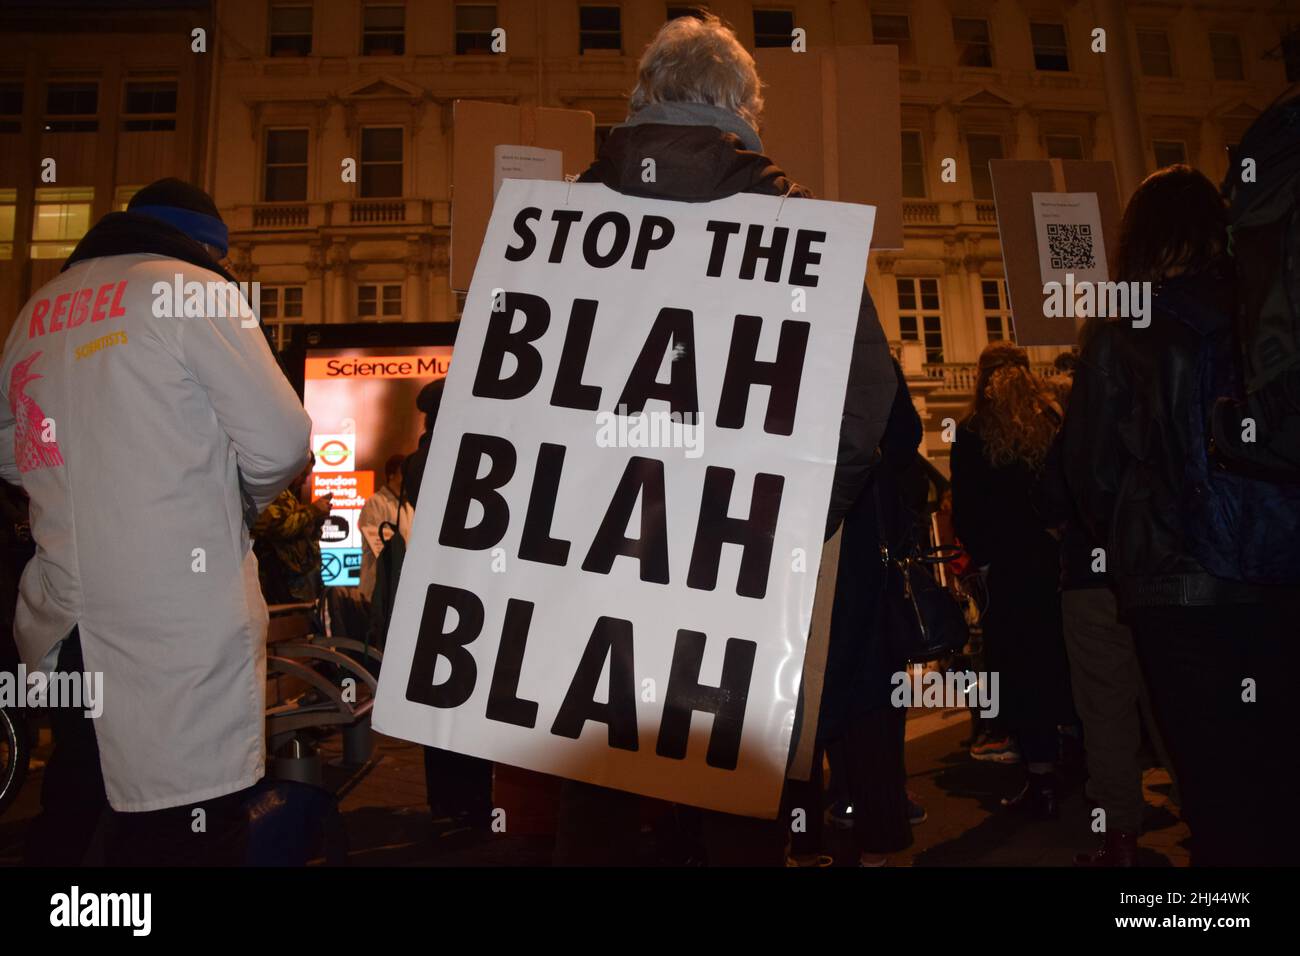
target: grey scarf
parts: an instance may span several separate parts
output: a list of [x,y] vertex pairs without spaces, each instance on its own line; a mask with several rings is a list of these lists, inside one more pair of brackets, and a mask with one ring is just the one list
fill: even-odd
[[628,117],[623,126],[651,124],[698,126],[711,126],[739,137],[747,150],[763,153],[763,145],[756,131],[738,115],[728,110],[711,105],[687,102],[661,102],[648,105]]

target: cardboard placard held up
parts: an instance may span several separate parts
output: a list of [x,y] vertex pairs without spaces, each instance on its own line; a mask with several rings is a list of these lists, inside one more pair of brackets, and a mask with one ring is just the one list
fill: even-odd
[[498,146],[538,147],[563,153],[563,175],[576,176],[585,170],[594,159],[594,115],[587,111],[517,106],[492,102],[457,100],[453,105],[452,211],[450,264],[451,286],[456,291],[468,290],[494,202],[494,182],[497,166],[495,151]]
[[797,182],[812,190],[816,198],[873,205],[877,210],[871,249],[903,249],[901,123],[898,53],[893,45],[838,47],[831,51],[796,53],[785,48],[757,49],[756,60],[764,86],[763,146],[768,156]]
[[1122,211],[1113,165],[1105,161],[1055,160],[992,160],[990,166],[998,225],[1016,340],[1022,346],[1074,346],[1082,320],[1070,315],[1052,316],[1044,315],[1044,285],[1033,194],[1037,193],[1095,193],[1105,250],[1117,249]]

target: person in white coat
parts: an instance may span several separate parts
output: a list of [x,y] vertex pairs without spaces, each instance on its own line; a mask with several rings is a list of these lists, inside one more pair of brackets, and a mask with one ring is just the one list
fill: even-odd
[[[163,180],[137,192],[126,212],[108,214],[81,240],[58,277],[35,293],[16,318],[0,363],[0,476],[23,485],[31,499],[31,531],[39,549],[22,576],[14,632],[28,668],[102,673],[102,715],[89,720],[81,709],[51,708],[55,748],[42,785],[42,813],[28,833],[29,862],[78,864],[102,814],[106,822],[106,863],[238,862],[247,831],[246,792],[263,776],[266,612],[249,538],[250,520],[288,484],[308,460],[310,420],[278,366],[244,298],[231,297],[235,281],[215,260],[226,253],[226,229],[208,195],[179,180]],[[203,834],[192,825],[201,806],[207,825]]]

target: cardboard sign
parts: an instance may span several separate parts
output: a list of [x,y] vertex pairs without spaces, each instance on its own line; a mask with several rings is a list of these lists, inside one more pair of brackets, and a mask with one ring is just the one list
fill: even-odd
[[[455,291],[468,290],[503,171],[498,156],[498,147],[506,146],[520,172],[526,167],[521,147],[534,147],[561,154],[561,176],[576,176],[584,171],[594,159],[594,118],[591,112],[550,108],[520,107],[500,103],[458,100],[453,104],[452,209],[450,267],[450,284]],[[536,173],[551,174],[553,166],[526,164]]]
[[903,249],[901,118],[898,54],[895,45],[837,47],[829,51],[796,53],[785,48],[761,48],[754,52],[764,87],[765,106],[761,134],[766,154],[792,178],[823,199],[869,204],[878,209],[871,249]]
[[[1050,221],[1069,226],[1089,225],[1091,231],[1094,268],[1089,270],[1090,281],[1105,281],[1107,276],[1106,250],[1116,248],[1122,209],[1111,162],[1064,160],[992,160],[990,164],[1000,241],[1016,339],[1021,346],[1074,346],[1082,319],[1071,315],[1046,315],[1044,287],[1049,281],[1064,281],[1055,275],[1045,278],[1044,261],[1050,270],[1054,241],[1062,267],[1061,273],[1073,271],[1077,279],[1083,271],[1072,268],[1080,262],[1070,252],[1084,253],[1085,240],[1076,228],[1063,237],[1048,237],[1046,226]],[[1073,204],[1074,219],[1068,215]],[[1043,213],[1050,210],[1054,220]]]
[[775,816],[789,757],[874,210],[862,206],[751,195],[704,203],[678,203],[623,196],[600,185],[506,181],[498,197],[462,320],[387,641],[373,724],[383,733],[520,767],[752,817]]

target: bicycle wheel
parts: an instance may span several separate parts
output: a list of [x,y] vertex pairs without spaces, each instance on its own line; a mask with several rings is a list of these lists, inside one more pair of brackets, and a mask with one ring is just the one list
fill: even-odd
[[13,710],[0,709],[0,814],[3,814],[20,789],[26,776],[30,760],[30,743],[25,718]]

